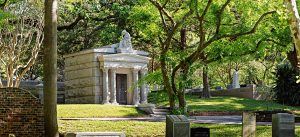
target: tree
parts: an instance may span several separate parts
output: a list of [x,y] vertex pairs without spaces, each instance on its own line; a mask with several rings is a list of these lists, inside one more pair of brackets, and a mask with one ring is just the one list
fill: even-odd
[[[210,59],[208,55],[211,48],[224,41],[233,42],[244,36],[254,34],[259,28],[259,26],[268,15],[275,14],[274,7],[267,7],[262,3],[255,2],[252,5],[258,6],[259,5],[261,9],[254,14],[250,12],[254,7],[249,6],[245,9],[246,3],[251,1],[244,2],[229,0],[224,2],[220,1],[215,1],[209,0],[201,3],[196,0],[186,1],[188,2],[178,1],[173,2],[167,1],[159,1],[149,0],[157,9],[161,17],[161,23],[164,28],[164,36],[160,37],[161,43],[161,50],[160,57],[161,69],[164,79],[164,84],[169,95],[171,101],[173,96],[177,95],[179,102],[179,108],[185,108],[186,104],[184,98],[184,86],[178,86],[177,81],[187,77],[190,69],[193,64],[198,61],[207,62],[205,58]],[[178,38],[180,29],[183,26],[188,29],[190,34],[194,39],[188,45],[185,51],[176,52],[175,47],[181,44],[176,44],[176,37]],[[171,69],[171,77],[168,72],[166,65],[166,55],[170,52],[175,52],[180,55],[179,60],[172,65]],[[171,108],[175,104],[170,101]],[[249,12],[253,18],[249,19]],[[240,14],[241,11],[244,14]]]
[[296,56],[296,66],[294,67],[298,67],[299,70],[300,68],[300,63],[299,65],[300,57],[300,20],[299,13],[297,7],[296,0],[285,0],[285,5],[286,5],[288,21],[290,25],[291,35],[293,39],[294,45]]
[[[170,79],[168,70],[166,62],[167,57],[166,57],[171,45],[172,39],[178,30],[186,20],[189,16],[191,16],[193,12],[192,8],[181,16],[181,20],[174,20],[174,18],[170,14],[171,12],[167,10],[166,6],[170,7],[176,5],[166,5],[170,2],[168,1],[167,1],[163,4],[153,0],[148,0],[158,9],[163,27],[165,35],[165,38],[159,37],[160,41],[161,48],[160,55],[160,65],[163,77],[163,82],[168,94],[170,107],[172,109],[176,108],[175,107],[175,98],[177,94],[176,92],[177,90],[174,91],[174,85],[172,86],[170,82]],[[183,7],[185,7],[180,4],[178,4],[179,6],[174,11],[178,10]],[[180,107],[185,108],[181,106],[183,105],[185,106],[185,100],[181,103],[183,103]]]
[[45,22],[44,37],[45,35],[44,44],[44,55],[43,59],[44,71],[44,105],[45,125],[45,135],[48,137],[57,137],[59,136],[58,132],[57,117],[57,83],[57,9],[58,7],[57,0],[45,0],[44,6],[45,8]]
[[[37,59],[43,39],[43,20],[40,15],[41,11],[32,5],[30,2],[24,1],[6,7],[5,10],[8,11],[8,17],[2,20],[2,25],[6,26],[0,28],[1,35],[0,36],[0,55],[1,59],[0,65],[4,67],[5,75],[7,82],[6,87],[19,87],[22,78],[27,72],[35,63]],[[0,83],[0,87],[4,87],[1,81]]]

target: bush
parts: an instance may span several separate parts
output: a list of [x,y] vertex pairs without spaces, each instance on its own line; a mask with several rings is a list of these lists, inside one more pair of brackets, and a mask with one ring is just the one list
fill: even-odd
[[163,104],[166,102],[168,103],[168,96],[166,91],[164,90],[161,90],[157,91],[151,91],[148,95],[148,102],[151,103],[158,105],[156,106],[160,106],[169,105],[167,104]]
[[289,64],[283,64],[278,66],[277,65],[276,74],[275,72],[276,81],[276,85],[273,89],[275,93],[275,97],[278,102],[281,103],[291,105],[300,105],[300,84],[295,82],[297,81],[297,78],[295,77],[299,76],[299,71],[295,68],[293,67]]

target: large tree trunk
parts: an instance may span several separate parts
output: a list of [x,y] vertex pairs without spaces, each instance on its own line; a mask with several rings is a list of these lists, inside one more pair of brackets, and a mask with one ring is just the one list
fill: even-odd
[[297,54],[295,50],[288,52],[287,55],[288,58],[287,58],[293,67],[297,68],[298,61],[297,58]]
[[187,114],[187,104],[186,103],[184,90],[183,88],[180,92],[179,91],[177,96],[179,101],[179,108],[183,109],[185,114],[186,112]]
[[45,36],[44,43],[44,56],[43,60],[44,68],[44,104],[45,126],[45,135],[48,137],[57,137],[59,136],[58,132],[57,117],[57,109],[56,105],[57,101],[57,7],[57,0],[45,0],[45,23],[44,36]]
[[161,62],[161,69],[163,77],[163,82],[165,86],[165,91],[166,89],[169,98],[169,102],[170,108],[172,111],[175,107],[175,94],[171,87],[170,82],[168,75],[167,66],[166,68],[165,58],[163,54],[161,57],[160,64]]
[[290,26],[291,32],[295,46],[295,48],[297,56],[297,63],[298,69],[300,68],[299,64],[300,54],[300,19],[296,3],[296,0],[285,0],[285,2],[288,13],[287,13],[289,20],[288,19]]
[[210,98],[209,84],[208,73],[208,67],[206,64],[203,68],[203,89],[202,96],[200,97],[205,98]]

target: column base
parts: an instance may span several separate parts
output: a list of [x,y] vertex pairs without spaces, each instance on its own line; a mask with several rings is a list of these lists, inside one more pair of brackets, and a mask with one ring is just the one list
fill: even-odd
[[110,104],[114,105],[118,105],[120,104],[115,101]]
[[107,101],[103,101],[102,104],[107,105],[105,104],[109,104],[111,103]]
[[148,102],[146,101],[142,101],[141,104],[148,104]]
[[140,103],[139,102],[135,102],[134,105],[139,105]]

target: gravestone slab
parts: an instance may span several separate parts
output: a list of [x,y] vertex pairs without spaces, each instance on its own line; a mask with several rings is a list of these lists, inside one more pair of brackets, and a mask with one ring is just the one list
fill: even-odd
[[243,112],[243,129],[242,136],[245,137],[255,137],[256,127],[256,114],[251,112]]
[[167,115],[166,118],[166,137],[190,137],[190,124],[187,118],[183,115]]
[[272,114],[272,137],[295,137],[295,119],[293,114],[283,113]]
[[68,133],[64,136],[67,137],[125,137],[125,134],[122,132],[78,132],[76,133]]

